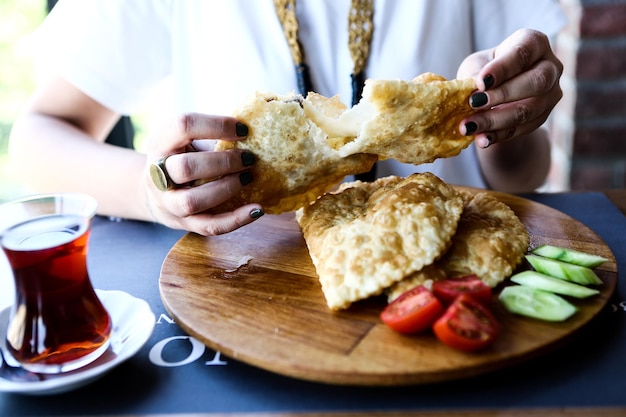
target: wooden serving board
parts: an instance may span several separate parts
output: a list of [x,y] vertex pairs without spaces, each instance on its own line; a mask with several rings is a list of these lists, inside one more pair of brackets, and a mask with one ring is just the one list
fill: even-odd
[[380,321],[379,314],[386,303],[381,296],[357,303],[346,311],[332,312],[328,309],[299,227],[292,214],[264,217],[252,224],[226,235],[211,238],[188,233],[171,249],[162,266],[160,281],[161,296],[167,310],[184,330],[210,347],[238,360],[277,373],[297,378],[333,384],[366,385],[418,384],[469,377],[515,364],[557,347],[572,336],[603,309],[614,292],[617,284],[617,266],[610,248],[585,225],[554,209],[516,196],[493,192],[495,196],[513,209],[529,230],[532,248],[545,243],[574,248],[606,257],[610,260],[596,270],[603,282],[600,295],[574,302],[580,311],[564,323],[550,323],[509,314],[496,301],[494,311],[502,326],[502,332],[493,347],[478,353],[464,353],[445,346],[430,333],[408,336],[395,333]]

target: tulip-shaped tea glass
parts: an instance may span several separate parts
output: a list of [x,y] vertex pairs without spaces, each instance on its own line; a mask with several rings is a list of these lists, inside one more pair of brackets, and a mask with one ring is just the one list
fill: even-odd
[[92,286],[88,272],[86,259],[91,221],[96,212],[97,202],[92,196],[75,193],[61,193],[28,197],[0,205],[0,244],[11,268],[15,285],[15,302],[11,308],[9,324],[6,330],[6,352],[12,356],[28,371],[43,373],[59,373],[73,370],[91,363],[105,352],[109,344],[111,321],[109,314],[98,298]]

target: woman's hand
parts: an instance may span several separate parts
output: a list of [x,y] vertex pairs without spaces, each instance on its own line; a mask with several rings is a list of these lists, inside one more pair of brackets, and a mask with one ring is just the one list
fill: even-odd
[[495,48],[475,53],[466,58],[459,68],[457,78],[476,77],[478,91],[471,96],[470,103],[474,108],[485,110],[465,119],[460,127],[461,132],[468,135],[476,134],[476,142],[479,147],[485,148],[491,144],[504,141],[530,133],[543,124],[554,107],[562,96],[559,80],[563,70],[563,65],[553,53],[547,36],[534,30],[522,29],[514,33]]
[[154,163],[161,158],[165,158],[162,167],[174,186],[164,191],[157,188],[150,174],[150,164],[145,171],[145,182],[147,194],[147,203],[155,221],[172,228],[183,229],[203,235],[216,235],[232,231],[255,220],[264,213],[258,204],[248,204],[230,212],[218,214],[211,214],[207,211],[232,197],[243,187],[253,181],[249,168],[254,162],[254,155],[238,150],[215,152],[211,150],[210,139],[235,140],[245,139],[248,131],[247,127],[233,118],[213,116],[195,113],[189,113],[180,116],[177,120],[149,140],[148,164]]
[[[477,152],[485,182],[492,188],[508,192],[531,192],[543,184],[549,172],[551,159],[549,138],[545,129],[538,129],[547,119],[550,113],[562,96],[559,81],[564,67],[553,53],[547,35],[533,30],[523,29],[514,33],[495,48],[475,53],[466,58],[459,68],[457,78],[475,77],[478,91],[470,97],[470,105],[480,111],[462,121],[459,128],[462,134],[475,135],[475,143],[481,148]],[[500,144],[492,148],[484,149],[495,143]],[[509,141],[515,137],[520,140]]]

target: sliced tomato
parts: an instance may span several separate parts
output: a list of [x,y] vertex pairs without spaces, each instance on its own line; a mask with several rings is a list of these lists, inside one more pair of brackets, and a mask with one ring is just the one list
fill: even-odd
[[392,329],[401,333],[416,333],[428,329],[443,312],[443,306],[439,300],[426,288],[421,285],[404,293],[392,302],[382,311],[380,316],[382,321]]
[[489,309],[484,305],[468,294],[462,294],[450,305],[441,317],[437,320],[433,326],[433,331],[439,340],[449,346],[464,351],[474,351],[483,349],[492,344],[500,332],[500,328],[499,324]]
[[492,289],[486,284],[476,275],[474,274],[456,278],[452,278],[436,281],[432,285],[432,291],[437,298],[445,305],[450,305],[460,294],[468,294],[487,305],[491,304],[492,298]]

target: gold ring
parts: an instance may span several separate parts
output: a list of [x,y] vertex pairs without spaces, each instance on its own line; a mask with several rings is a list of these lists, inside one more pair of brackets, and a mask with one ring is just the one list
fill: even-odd
[[167,156],[160,158],[156,161],[150,165],[150,175],[152,180],[154,184],[159,190],[164,191],[174,189],[177,185],[171,179],[169,175],[165,166],[165,162],[167,158]]

